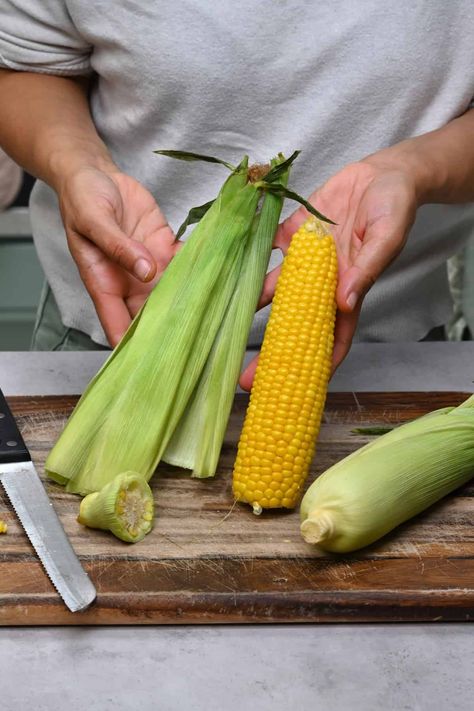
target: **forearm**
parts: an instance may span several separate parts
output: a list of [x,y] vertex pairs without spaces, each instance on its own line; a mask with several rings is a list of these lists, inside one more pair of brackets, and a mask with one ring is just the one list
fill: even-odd
[[0,70],[0,143],[13,159],[33,175],[40,178],[57,190],[60,182],[72,172],[84,166],[94,166],[110,172],[116,169],[105,145],[98,135],[91,118],[87,97],[87,85],[86,80],[4,70]]
[[408,170],[414,179],[418,205],[429,203],[462,203],[474,201],[474,108],[440,129],[407,140],[369,156],[366,161],[375,165]]

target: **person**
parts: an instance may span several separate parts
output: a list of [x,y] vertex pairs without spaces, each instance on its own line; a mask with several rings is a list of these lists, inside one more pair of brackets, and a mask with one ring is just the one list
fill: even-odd
[[[116,344],[178,248],[173,232],[191,205],[204,203],[215,195],[223,176],[216,167],[179,164],[153,154],[155,148],[183,149],[238,160],[247,152],[256,160],[302,148],[289,183],[338,224],[334,230],[339,255],[338,310],[334,356],[335,367],[345,357],[353,338],[364,341],[419,340],[450,317],[451,304],[445,261],[462,247],[472,233],[474,188],[474,5],[467,0],[455,3],[367,0],[363,3],[290,1],[284,3],[223,0],[219,3],[192,1],[178,8],[174,0],[146,4],[57,0],[47,2],[5,0],[0,11],[0,141],[11,156],[38,179],[30,199],[34,238],[47,279],[34,338],[33,348],[107,348]],[[287,208],[274,245],[284,252],[305,211]],[[279,267],[268,275],[259,306],[270,304]],[[249,343],[260,342],[268,308],[263,308],[256,318]],[[242,386],[250,387],[254,364],[242,376]]]

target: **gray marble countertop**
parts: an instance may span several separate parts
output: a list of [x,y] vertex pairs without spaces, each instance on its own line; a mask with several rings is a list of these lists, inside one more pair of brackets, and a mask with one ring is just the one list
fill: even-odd
[[[7,711],[83,711],[180,711],[187,709],[210,711],[283,710],[378,711],[468,711],[474,707],[474,676],[471,669],[474,652],[474,629],[467,624],[281,625],[84,628],[0,628],[0,704]],[[474,392],[474,343],[423,343],[415,344],[357,344],[333,378],[331,391],[437,390]],[[6,395],[79,394],[104,360],[104,353],[0,353],[0,384]]]
[[[433,390],[474,392],[474,342],[424,342],[420,343],[375,344],[355,344],[348,356],[333,377],[329,389],[336,392],[346,392],[354,390],[365,392],[408,390],[427,391]],[[79,394],[107,358],[107,352],[102,351],[86,352],[38,352],[32,353],[0,352],[0,386],[6,395],[34,395]],[[254,354],[249,352],[246,358],[246,363]]]

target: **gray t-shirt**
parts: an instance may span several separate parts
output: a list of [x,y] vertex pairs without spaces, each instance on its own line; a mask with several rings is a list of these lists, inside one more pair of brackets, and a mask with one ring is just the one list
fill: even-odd
[[[155,148],[178,148],[211,154],[236,162],[246,152],[254,160],[264,160],[280,151],[289,155],[296,148],[303,150],[292,172],[291,185],[306,196],[339,168],[383,147],[442,126],[468,109],[474,97],[474,3],[470,0],[445,1],[377,0],[311,2],[307,0],[208,0],[129,2],[106,0],[0,0],[0,67],[65,75],[94,74],[90,108],[98,131],[121,169],[140,180],[153,194],[175,229],[190,207],[213,198],[224,177],[221,167],[176,163],[151,153]],[[473,231],[474,206],[427,206],[421,208],[404,252],[376,284],[365,300],[357,335],[358,340],[414,340],[448,319],[451,307],[445,267],[446,259],[460,249]],[[83,331],[101,344],[107,343],[92,305],[69,253],[54,191],[39,181],[30,200],[33,231],[38,254],[66,325]],[[250,342],[261,339],[266,312],[256,318]],[[288,202],[284,215],[293,209]]]

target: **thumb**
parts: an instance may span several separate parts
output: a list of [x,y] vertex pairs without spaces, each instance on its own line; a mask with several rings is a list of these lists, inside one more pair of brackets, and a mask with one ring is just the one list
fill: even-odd
[[141,281],[148,282],[156,275],[156,262],[150,251],[140,242],[127,236],[119,226],[113,216],[97,209],[88,214],[87,224],[78,224],[73,231],[91,242],[107,257],[113,262],[117,264]]
[[282,222],[278,227],[274,241],[274,246],[280,248],[284,255],[286,254],[293,235],[294,235],[302,224],[303,224],[310,214],[304,207],[300,207]]

